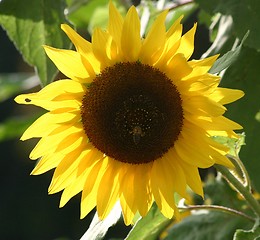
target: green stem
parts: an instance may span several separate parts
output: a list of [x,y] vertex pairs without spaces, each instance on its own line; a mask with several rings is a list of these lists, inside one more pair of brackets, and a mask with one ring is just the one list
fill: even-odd
[[251,182],[247,171],[243,163],[240,159],[241,158],[237,157],[236,160],[238,163],[243,173],[243,178],[244,176],[246,186],[248,187],[249,191],[251,191]]
[[238,211],[237,210],[222,206],[212,205],[187,205],[189,206],[182,207],[178,207],[178,209],[183,210],[189,210],[187,211],[196,210],[202,210],[200,209],[208,210],[212,210],[224,212],[238,216],[245,218],[248,220],[252,221],[250,222],[255,222],[255,219],[242,212]]
[[242,181],[244,186],[247,187],[248,191],[251,191],[251,184],[249,176],[247,171],[244,165],[238,156],[234,156],[227,154],[227,156],[232,163],[233,163],[238,174]]
[[194,0],[189,0],[189,1],[176,5],[172,7],[168,8],[166,8],[170,11],[177,9],[177,8],[185,6],[185,5],[194,4]]
[[257,217],[258,221],[260,218],[260,206],[258,202],[252,195],[250,191],[233,175],[226,167],[219,165],[215,165],[216,169],[232,184],[235,188],[244,198],[247,202],[248,204],[254,212]]

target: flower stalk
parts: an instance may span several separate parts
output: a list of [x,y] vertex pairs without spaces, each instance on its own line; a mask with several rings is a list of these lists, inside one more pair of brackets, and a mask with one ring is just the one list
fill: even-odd
[[216,169],[227,179],[229,183],[231,183],[237,191],[238,192],[242,195],[247,202],[248,204],[254,212],[257,218],[256,219],[256,223],[260,224],[259,223],[260,215],[260,205],[257,200],[256,200],[248,189],[248,188],[243,185],[226,167],[219,165],[215,165]]
[[242,217],[252,222],[255,222],[255,219],[248,215],[244,213],[234,209],[222,206],[212,205],[187,205],[189,206],[182,207],[178,207],[179,210],[187,211],[196,210],[209,210],[223,212],[238,216]]
[[251,184],[249,175],[243,163],[238,156],[233,156],[228,154],[227,156],[229,159],[234,165],[236,170],[234,171],[237,171],[239,176],[238,176],[243,184],[248,190],[250,193],[251,191]]

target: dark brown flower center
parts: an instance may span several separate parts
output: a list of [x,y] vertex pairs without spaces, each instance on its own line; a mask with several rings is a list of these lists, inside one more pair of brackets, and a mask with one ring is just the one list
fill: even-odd
[[86,135],[95,147],[107,155],[119,161],[134,164],[139,164],[151,162],[161,157],[173,146],[181,131],[183,122],[183,115],[181,98],[179,93],[172,81],[163,73],[154,67],[137,62],[133,63],[125,62],[127,63],[118,63],[113,66],[105,68],[94,80],[86,92],[84,96],[81,109],[82,121]]

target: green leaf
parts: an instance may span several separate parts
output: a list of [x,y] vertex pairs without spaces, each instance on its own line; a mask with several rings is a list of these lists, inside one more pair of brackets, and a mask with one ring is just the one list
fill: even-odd
[[[240,216],[234,215],[224,212],[209,210],[199,209],[201,210],[193,210],[190,216],[186,217],[180,222],[167,229],[167,237],[163,240],[184,240],[228,240],[232,238],[237,228],[249,229],[252,227],[252,223],[245,219]],[[227,183],[220,178],[216,178],[212,175],[209,175],[204,187],[205,197],[204,201],[206,205],[207,204],[229,207],[229,208],[241,210],[244,203],[244,201],[242,201],[237,198],[237,194]]]
[[[108,2],[103,0],[100,0],[96,1],[97,0],[91,2],[95,2],[96,5],[98,1],[99,1],[99,4],[96,8],[94,4],[92,4],[91,9],[89,6],[88,11],[91,11],[91,17],[89,21],[88,28],[89,33],[92,34],[94,28],[99,27],[103,29],[106,29],[108,22],[109,19]],[[126,12],[126,10],[124,6],[119,4],[115,6],[117,6],[117,10],[124,16]]]
[[6,31],[9,37],[23,56],[25,61],[36,67],[36,70],[40,78],[42,85],[45,85],[52,81],[57,73],[57,69],[47,57],[42,47],[43,43],[58,48],[70,48],[70,43],[67,37],[60,29],[60,24],[66,22],[64,15],[64,11],[65,5],[63,0],[22,0],[2,0],[0,3],[0,24]]
[[242,161],[240,160],[239,155],[239,154],[241,147],[245,145],[245,134],[238,134],[239,138],[232,138],[221,136],[214,136],[213,139],[218,142],[225,146],[229,147],[229,152],[227,156],[232,163],[233,163],[234,167],[231,171],[244,185],[244,186],[248,188],[249,192],[251,189],[250,179]]
[[[225,46],[231,41],[232,41],[232,45],[230,46],[226,46],[229,48],[224,53],[228,51],[232,46],[235,40],[235,39],[232,35],[232,29],[233,21],[231,16],[223,16],[220,14],[216,14],[215,16],[211,18],[212,22],[210,28],[209,27],[210,33],[210,38],[213,42],[209,49],[202,55],[202,58],[206,58],[206,57],[221,53],[221,50],[225,49]],[[206,12],[202,10],[201,10],[200,12]]]
[[[92,30],[89,25],[96,26],[98,25],[101,26],[106,26],[108,17],[108,5],[107,7],[108,1],[106,0],[74,0],[69,6],[67,9],[67,14],[70,21],[74,23],[77,27],[84,28],[86,29],[88,25],[88,29]],[[100,10],[104,9],[105,6],[105,10],[104,15],[99,15],[97,20],[96,15]],[[101,16],[101,20],[99,19]],[[101,21],[101,25],[98,24],[100,24]]]
[[260,91],[260,83],[259,79],[260,73],[260,53],[250,48],[242,48],[241,53],[235,63],[231,67],[227,69],[221,82],[221,86],[224,87],[240,89],[245,92],[245,96],[241,99],[229,105],[226,115],[229,118],[237,122],[243,126],[246,137],[246,145],[240,150],[240,157],[247,169],[251,178],[253,185],[260,191],[259,171],[260,167],[259,154],[260,130],[260,123],[256,117],[260,107],[259,103],[260,101],[259,95]]
[[204,185],[204,192],[205,198],[204,202],[209,202],[214,205],[218,205],[228,207],[235,209],[240,209],[242,206],[244,202],[243,202],[237,198],[237,192],[233,190],[227,182],[221,178],[215,178],[215,176],[209,175],[207,180]]
[[247,38],[249,34],[249,32],[247,32],[243,38],[239,46],[237,47],[233,50],[231,50],[225,54],[220,58],[216,60],[216,61],[212,67],[209,71],[209,72],[213,74],[218,73],[227,68],[233,63],[237,60],[241,50],[242,46],[244,42]]
[[[199,24],[203,24],[204,25],[208,28],[210,28],[212,17],[212,16],[202,9],[201,8],[198,14],[198,20]],[[210,30],[212,30],[211,28]]]
[[27,90],[39,84],[39,78],[36,76],[30,73],[16,73],[12,74],[0,74],[0,102],[1,102],[25,90]]
[[141,240],[139,239],[146,240],[156,240],[164,229],[172,222],[172,220],[165,217],[162,214],[158,208],[156,204],[154,204],[148,213],[144,218],[140,218],[136,223],[126,238],[126,240]]
[[234,138],[224,137],[226,136],[214,136],[213,139],[218,142],[228,147],[229,147],[229,154],[236,157],[237,155],[238,157],[241,147],[245,145],[245,135],[243,134],[239,134],[238,133],[239,137],[238,139]]
[[259,123],[260,121],[260,110],[256,113],[255,118]]
[[256,230],[252,230],[248,231],[242,230],[241,229],[237,230],[234,236],[233,240],[259,240],[260,238],[260,230],[259,226]]
[[199,3],[200,7],[212,15],[219,12],[224,15],[231,15],[233,19],[234,32],[236,36],[242,39],[244,35],[249,29],[250,35],[246,41],[245,40],[245,45],[256,49],[256,50],[260,50],[260,29],[257,23],[260,23],[260,1],[258,0],[211,0],[196,0],[197,3]]
[[223,240],[232,239],[234,233],[238,226],[242,227],[245,222],[239,218],[225,213],[216,212],[200,211],[202,212],[195,214],[197,215],[192,215],[184,219],[178,224],[174,225],[168,232],[168,236],[164,240],[195,240],[193,239],[200,240]]
[[108,26],[107,25],[109,18],[108,7],[105,3],[105,5],[100,6],[93,11],[93,13],[92,17],[89,22],[88,29],[88,30],[92,35],[94,28],[99,27],[103,29],[104,29]]

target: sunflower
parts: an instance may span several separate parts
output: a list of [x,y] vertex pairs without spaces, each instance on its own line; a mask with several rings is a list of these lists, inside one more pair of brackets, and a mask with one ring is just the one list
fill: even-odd
[[64,206],[72,197],[81,192],[81,218],[85,217],[96,206],[99,218],[104,220],[118,200],[121,206],[125,224],[130,225],[137,211],[142,216],[146,215],[154,201],[163,214],[168,218],[178,215],[175,199],[175,194],[188,199],[187,186],[203,197],[203,190],[198,168],[207,168],[217,163],[232,168],[232,164],[225,156],[229,149],[213,140],[212,136],[218,135],[222,136],[237,137],[233,130],[241,129],[240,125],[222,116],[227,109],[222,105],[235,101],[244,95],[242,91],[218,87],[220,77],[207,73],[218,56],[214,56],[201,60],[189,60],[193,52],[196,25],[182,36],[181,17],[167,31],[164,24],[167,11],[162,12],[154,22],[145,38],[140,37],[140,22],[136,9],[132,5],[124,18],[110,1],[109,8],[109,22],[106,30],[94,29],[91,43],[84,39],[65,23],[61,27],[75,45],[76,51],[72,50],[57,49],[49,46],[44,46],[46,53],[58,68],[68,79],[55,81],[36,93],[19,95],[14,101],[21,104],[32,104],[48,110],[26,130],[21,139],[41,138],[30,154],[30,159],[39,160],[32,174],[40,174],[55,168],[54,174],[49,189],[50,194],[62,191],[60,207]]

